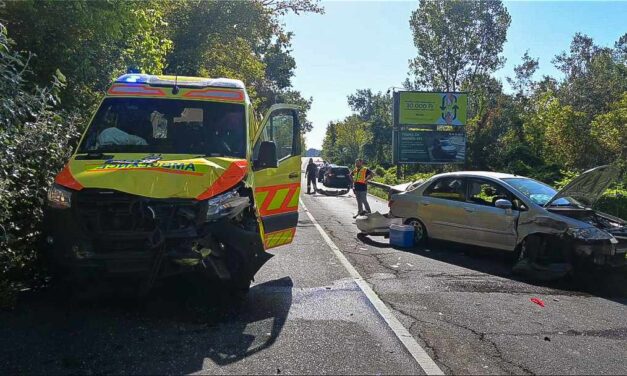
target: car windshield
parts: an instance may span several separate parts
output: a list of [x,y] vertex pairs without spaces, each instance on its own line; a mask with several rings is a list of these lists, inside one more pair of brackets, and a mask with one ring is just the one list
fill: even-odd
[[102,153],[107,152],[148,153],[197,154],[205,156],[222,156],[245,157],[245,114],[243,105],[202,101],[137,98],[109,98],[104,100],[94,118],[78,150],[79,153]]
[[[505,178],[504,181],[537,204],[543,206],[547,204],[552,197],[554,197],[557,192],[558,191],[550,186],[532,179],[524,178]],[[551,206],[573,206],[580,207],[581,205],[575,200],[569,197],[563,197],[551,203]]]

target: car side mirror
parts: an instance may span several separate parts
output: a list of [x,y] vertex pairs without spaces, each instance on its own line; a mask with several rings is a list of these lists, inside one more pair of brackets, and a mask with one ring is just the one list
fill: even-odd
[[497,199],[495,203],[495,207],[502,209],[509,210],[507,209],[512,209],[512,202],[508,200],[504,199]]
[[254,169],[257,170],[268,168],[278,168],[278,161],[276,144],[272,141],[262,141],[259,146],[258,158],[254,162]]

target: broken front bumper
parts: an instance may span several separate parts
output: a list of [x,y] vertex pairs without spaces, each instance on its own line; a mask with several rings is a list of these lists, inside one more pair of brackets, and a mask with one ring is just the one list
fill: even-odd
[[256,231],[247,231],[225,218],[207,222],[207,216],[212,214],[207,201],[171,199],[154,200],[116,192],[74,192],[71,208],[63,209],[47,208],[44,217],[44,248],[46,257],[53,266],[71,273],[93,275],[97,273],[141,276],[147,274],[162,277],[197,270],[201,270],[220,279],[230,279],[234,258],[240,265],[236,271],[251,278],[270,256],[264,252],[259,235]]
[[594,264],[602,266],[617,267],[621,267],[626,264],[627,250],[627,239],[617,239],[613,240],[593,241],[573,240],[573,248],[575,255],[591,259]]

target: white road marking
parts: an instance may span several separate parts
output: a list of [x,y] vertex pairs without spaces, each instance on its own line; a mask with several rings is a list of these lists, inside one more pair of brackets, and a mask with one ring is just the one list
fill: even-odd
[[416,341],[406,328],[405,328],[357,271],[323,229],[308,210],[301,199],[299,199],[301,206],[311,221],[340,262],[347,270],[351,276],[389,327],[426,374],[431,375],[445,375],[434,361],[420,345]]

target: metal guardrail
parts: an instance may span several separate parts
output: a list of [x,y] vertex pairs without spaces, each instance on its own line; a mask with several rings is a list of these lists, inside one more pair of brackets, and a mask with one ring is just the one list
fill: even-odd
[[397,186],[392,186],[382,183],[373,181],[369,181],[368,184],[375,187],[382,189],[388,193],[389,195],[403,192],[409,189],[413,189],[424,182],[424,180],[416,180],[416,181],[405,183],[407,184],[400,184]]
[[381,189],[386,190],[384,191],[389,192],[392,190],[392,186],[382,183],[374,181],[368,181],[368,184]]

